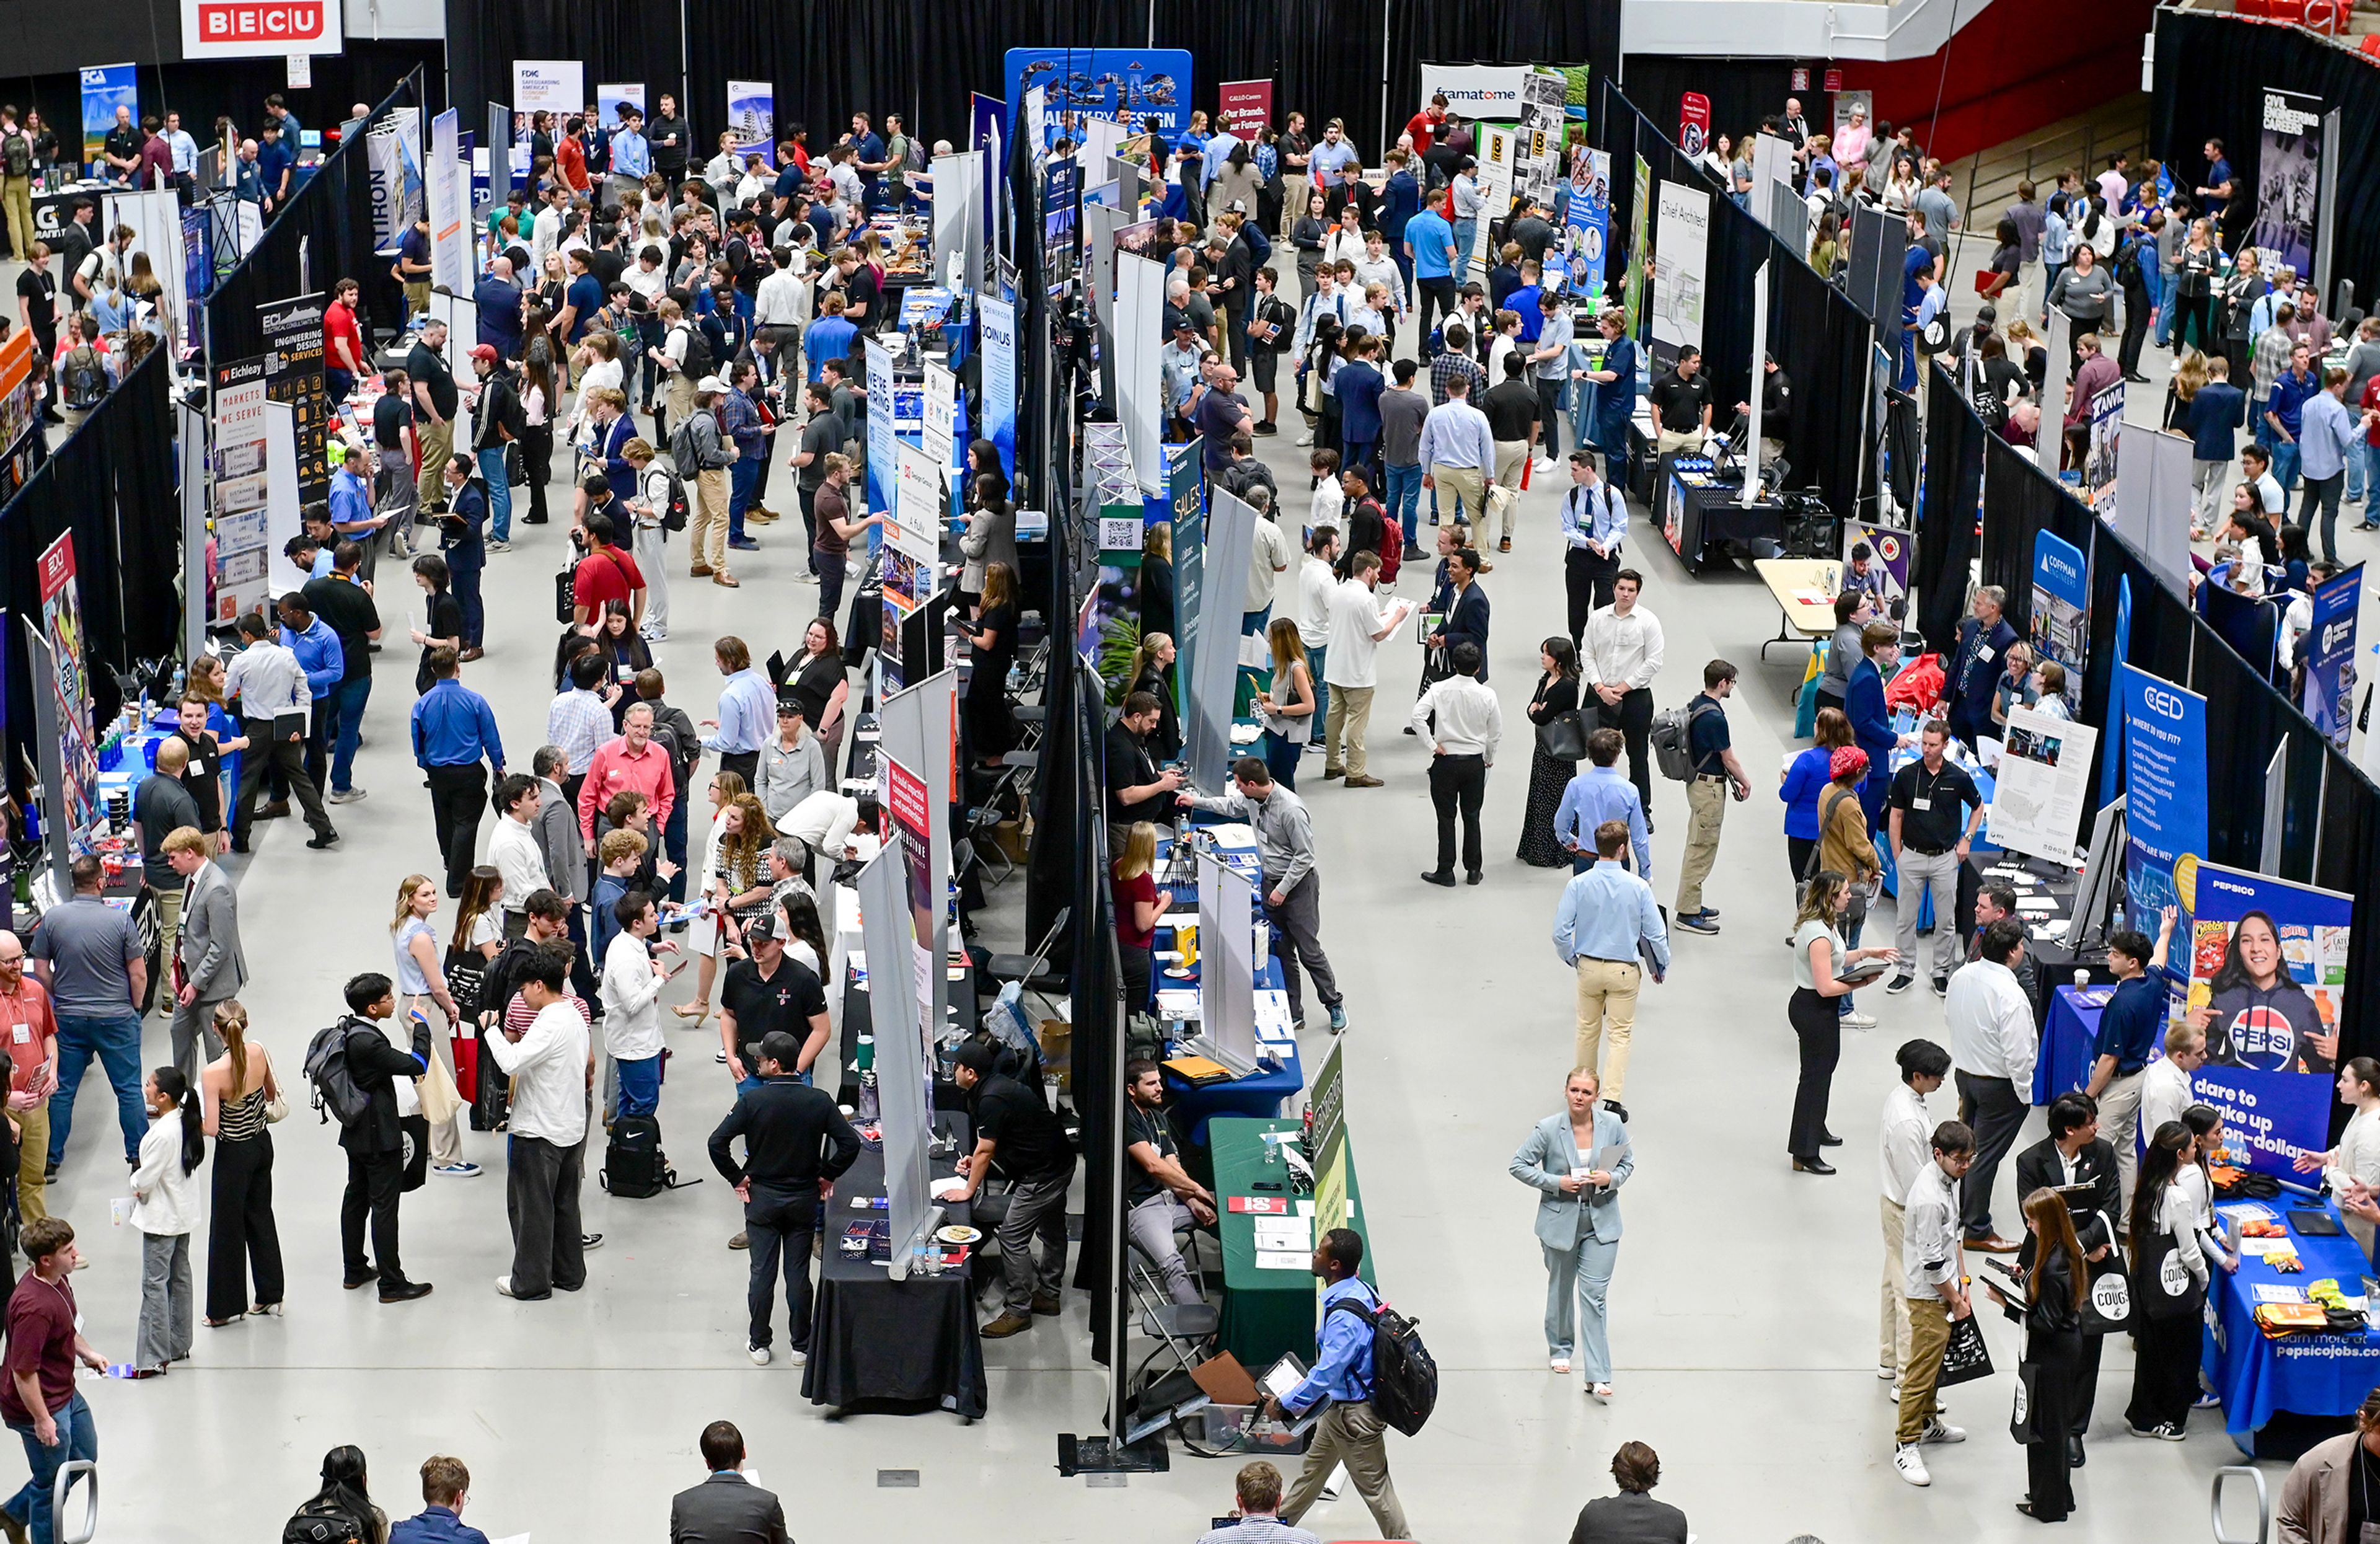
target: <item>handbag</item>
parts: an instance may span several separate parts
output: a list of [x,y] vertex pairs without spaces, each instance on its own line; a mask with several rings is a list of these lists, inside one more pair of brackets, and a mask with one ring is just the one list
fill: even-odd
[[2013,1393],[2010,1431],[2012,1440],[2022,1445],[2032,1445],[2041,1441],[2035,1413],[2038,1364],[2031,1359],[2020,1362]]
[[399,1123],[403,1136],[405,1162],[400,1190],[407,1192],[420,1188],[427,1181],[430,1152],[430,1125],[425,1116],[419,1113],[401,1117]]
[[432,1128],[444,1125],[461,1109],[463,1101],[454,1076],[447,1069],[445,1064],[433,1053],[430,1059],[428,1070],[418,1085],[422,1115]]
[[1585,757],[1588,730],[1582,713],[1574,709],[1555,715],[1536,726],[1537,749],[1549,759],[1573,763]]
[[475,952],[449,945],[444,969],[450,998],[455,1005],[457,1019],[466,1023],[477,1018],[485,987],[486,961]]
[[2132,1326],[2132,1295],[2128,1274],[2119,1254],[2111,1249],[2106,1258],[2093,1265],[2085,1298],[2080,1314],[2081,1329],[2084,1334],[2107,1334],[2126,1331]]
[[1943,1356],[1937,1387],[1947,1387],[1991,1376],[1994,1370],[1987,1347],[1973,1313],[1953,1320]]
[[2166,1230],[2148,1238],[2135,1263],[2131,1289],[2138,1313],[2146,1320],[2163,1322],[2201,1314],[2205,1293],[2180,1254],[2173,1233]]

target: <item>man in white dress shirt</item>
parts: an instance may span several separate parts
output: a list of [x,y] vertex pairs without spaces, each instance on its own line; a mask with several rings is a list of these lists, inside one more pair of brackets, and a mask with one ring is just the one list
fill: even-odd
[[1337,526],[1320,526],[1311,530],[1306,541],[1306,552],[1298,577],[1298,618],[1301,640],[1306,649],[1316,698],[1309,745],[1323,745],[1330,703],[1330,689],[1326,675],[1331,597],[1338,585],[1334,568],[1342,542]]
[[1911,1188],[1930,1159],[1930,1137],[1937,1124],[1925,1100],[1949,1076],[1951,1055],[1936,1042],[1919,1039],[1905,1042],[1895,1054],[1901,1082],[1886,1096],[1880,1125],[1880,1207],[1885,1246],[1879,1331],[1878,1379],[1894,1384],[1896,1395],[1909,1359],[1911,1326],[1903,1283],[1903,1247],[1906,1212]]
[[1419,698],[1411,715],[1412,726],[1432,753],[1428,777],[1438,824],[1437,865],[1420,876],[1426,882],[1447,887],[1454,885],[1455,821],[1459,809],[1463,829],[1463,856],[1466,884],[1482,882],[1484,864],[1479,816],[1486,783],[1502,732],[1500,709],[1493,689],[1476,678],[1481,658],[1477,645],[1466,640],[1454,645],[1449,660],[1454,674],[1432,684]]
[[1953,978],[1945,1000],[1961,1118],[1974,1131],[1974,1159],[1964,1181],[1961,1211],[1965,1244],[1990,1253],[2015,1253],[2021,1243],[1996,1234],[1990,1223],[1990,1198],[1998,1164],[2011,1148],[2027,1114],[2039,1045],[2033,1006],[2013,971],[2024,953],[2023,925],[2015,918],[2002,918],[1985,930],[1979,959]]
[[516,773],[508,775],[497,787],[496,801],[501,812],[489,844],[489,863],[497,869],[502,879],[500,898],[507,941],[519,938],[526,930],[528,899],[537,890],[551,888],[544,854],[534,827],[541,796],[539,779]]
[[513,1270],[494,1282],[499,1295],[523,1300],[549,1299],[555,1289],[576,1293],[586,1279],[579,1197],[591,1062],[589,1025],[564,991],[571,957],[567,946],[549,944],[536,954],[519,991],[536,1015],[524,1029],[506,1028],[485,1042],[496,1064],[512,1079],[509,1124],[507,1206],[515,1244]]
[[2164,1038],[2165,1056],[2151,1062],[2143,1073],[2140,1092],[2140,1132],[2144,1138],[2153,1137],[2163,1124],[2180,1120],[2182,1112],[2195,1099],[2192,1084],[2194,1074],[2206,1061],[2204,1031],[2183,1021],[2169,1027]]
[[1348,788],[1378,787],[1383,784],[1366,773],[1366,733],[1378,679],[1378,646],[1399,628],[1412,608],[1410,602],[1397,599],[1383,612],[1375,594],[1381,563],[1378,553],[1367,551],[1354,554],[1351,577],[1332,591],[1326,678],[1331,689],[1326,732],[1325,779],[1344,777]]
[[1637,603],[1644,580],[1639,571],[1623,567],[1612,577],[1612,603],[1595,611],[1586,623],[1581,653],[1582,675],[1591,694],[1583,698],[1582,707],[1600,712],[1603,725],[1620,730],[1626,743],[1631,780],[1636,786],[1649,818],[1653,801],[1649,772],[1649,734],[1654,715],[1651,684],[1664,665],[1665,636],[1656,615]]

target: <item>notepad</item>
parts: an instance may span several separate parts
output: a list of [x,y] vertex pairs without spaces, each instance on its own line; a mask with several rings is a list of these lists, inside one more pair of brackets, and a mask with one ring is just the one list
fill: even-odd
[[1281,1250],[1278,1251],[1259,1249],[1256,1254],[1255,1262],[1257,1268],[1262,1270],[1310,1271],[1313,1264],[1312,1255],[1293,1250]]

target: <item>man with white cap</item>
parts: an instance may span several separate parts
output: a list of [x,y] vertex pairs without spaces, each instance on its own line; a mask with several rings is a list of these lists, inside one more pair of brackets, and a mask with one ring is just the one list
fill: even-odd
[[741,587],[727,568],[727,540],[730,496],[728,468],[741,454],[722,433],[716,413],[727,387],[716,375],[702,378],[696,386],[694,409],[674,430],[670,447],[681,479],[693,484],[695,495],[691,523],[691,577],[711,578],[714,584],[728,588]]

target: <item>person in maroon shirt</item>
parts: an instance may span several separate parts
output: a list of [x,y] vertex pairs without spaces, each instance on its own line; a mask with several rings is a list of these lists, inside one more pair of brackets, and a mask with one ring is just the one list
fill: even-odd
[[54,1485],[58,1469],[67,1461],[96,1460],[96,1429],[91,1410],[74,1384],[76,1362],[103,1372],[108,1363],[75,1328],[79,1311],[67,1277],[79,1263],[73,1228],[62,1219],[47,1216],[26,1224],[20,1243],[33,1268],[10,1293],[6,1312],[6,1378],[0,1380],[0,1418],[23,1440],[31,1476],[24,1487],[0,1506],[10,1531],[45,1541],[53,1538]]
[[163,133],[162,120],[154,114],[142,118],[141,127],[144,137],[136,162],[133,176],[134,188],[146,190],[170,188],[173,185],[173,160],[171,145]]
[[578,562],[573,577],[574,624],[582,627],[592,626],[609,602],[617,601],[627,606],[632,626],[640,625],[646,594],[646,581],[633,556],[614,544],[616,531],[610,516],[590,512],[581,528],[587,541],[587,555]]

